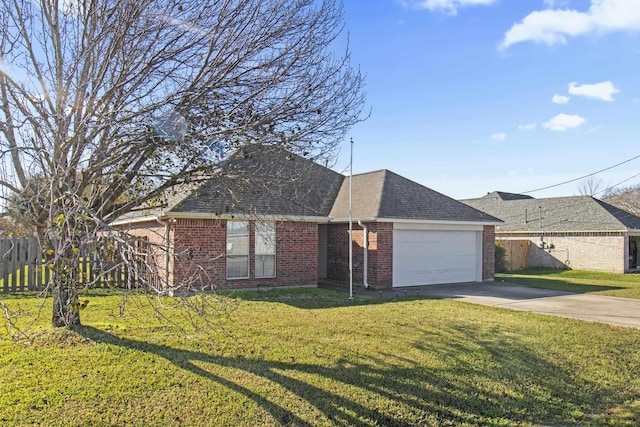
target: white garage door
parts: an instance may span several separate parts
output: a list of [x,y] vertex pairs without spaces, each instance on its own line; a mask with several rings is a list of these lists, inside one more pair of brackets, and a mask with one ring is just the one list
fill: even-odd
[[481,280],[481,265],[480,232],[476,231],[414,230],[393,230],[393,287],[469,282]]

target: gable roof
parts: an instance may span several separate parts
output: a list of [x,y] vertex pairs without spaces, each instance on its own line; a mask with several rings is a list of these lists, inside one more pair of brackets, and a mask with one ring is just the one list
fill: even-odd
[[491,194],[481,198],[462,200],[468,205],[501,219],[505,222],[497,228],[496,232],[539,232],[550,231],[554,232],[617,231],[640,230],[640,218],[590,196],[574,196],[550,198],[504,200]]
[[[357,219],[410,219],[496,223],[501,222],[496,218],[390,171],[386,170],[382,170],[353,176],[352,197],[352,216]],[[330,213],[332,219],[343,220],[349,217],[349,184],[350,178],[346,177]]]
[[[200,183],[184,183],[165,193],[165,204],[148,209],[144,208],[121,217],[116,222],[134,222],[167,216],[202,217],[256,215],[261,216],[323,218],[330,221],[345,221],[349,216],[349,178],[310,160],[292,153],[279,146],[252,144],[238,149],[220,164],[213,175]],[[400,219],[469,222],[488,224],[501,223],[499,219],[387,170],[353,175],[352,211],[354,220]]]
[[255,145],[240,148],[221,164],[217,174],[169,210],[174,213],[202,213],[219,215],[250,214],[292,216],[328,216],[335,198],[345,176],[312,161],[287,151],[277,146]]

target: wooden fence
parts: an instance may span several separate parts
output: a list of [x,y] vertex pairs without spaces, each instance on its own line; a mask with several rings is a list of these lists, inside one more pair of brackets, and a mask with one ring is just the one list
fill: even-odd
[[500,242],[504,247],[506,252],[505,256],[507,271],[515,271],[523,269],[528,266],[528,259],[529,247],[531,243],[529,240],[500,240]]
[[[0,239],[0,291],[4,293],[10,293],[30,291],[41,291],[46,289],[52,278],[52,272],[45,263],[44,257],[37,238],[33,237],[23,238]],[[95,250],[86,250],[80,257],[81,261],[78,267],[80,284],[94,288],[116,288],[132,287],[149,281],[150,277],[146,272],[146,264],[143,256],[126,262],[119,256],[118,243],[113,243],[114,247],[112,259],[106,263],[101,260]],[[134,252],[141,254],[146,250],[143,242],[135,242]],[[146,281],[141,280],[144,275]]]

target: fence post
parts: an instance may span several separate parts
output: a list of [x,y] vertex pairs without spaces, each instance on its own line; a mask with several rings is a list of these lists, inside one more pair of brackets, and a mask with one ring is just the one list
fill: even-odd
[[10,255],[11,239],[0,239],[0,279],[3,283],[2,289],[3,293],[9,293],[9,259]]
[[9,265],[9,269],[11,272],[11,292],[17,292],[17,284],[19,264],[18,259],[20,254],[19,249],[20,239],[15,237],[12,241],[12,245],[10,253]]

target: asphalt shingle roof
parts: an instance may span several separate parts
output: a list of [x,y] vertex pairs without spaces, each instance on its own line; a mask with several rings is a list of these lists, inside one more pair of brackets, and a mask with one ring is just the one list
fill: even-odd
[[[215,174],[200,184],[182,184],[167,192],[166,203],[159,207],[130,214],[120,219],[139,219],[144,215],[187,214],[230,215],[258,215],[324,217],[339,221],[347,220],[349,213],[349,178],[330,169],[276,146],[256,145],[242,147],[220,164]],[[387,170],[353,175],[353,220],[397,219],[434,220],[491,223],[499,223],[499,219]]]
[[[352,209],[354,218],[377,218],[396,219],[441,220],[479,222],[500,222],[496,218],[401,176],[388,170],[382,170],[374,172],[353,175],[353,200]],[[334,219],[343,219],[348,217],[349,207],[349,178],[346,177],[329,216]]]
[[296,155],[276,146],[262,146],[254,145],[240,149],[221,165],[218,174],[210,179],[170,210],[170,212],[188,212],[218,214],[251,214],[297,216],[328,216],[344,176],[303,157]]
[[497,232],[534,232],[547,231],[560,232],[615,231],[640,230],[640,218],[590,196],[574,196],[550,198],[504,199],[492,193],[481,198],[462,200],[466,204],[503,220],[504,224],[497,227]]
[[512,200],[533,199],[533,197],[526,195],[514,193],[496,191],[491,193],[484,197],[495,197],[505,201]]

